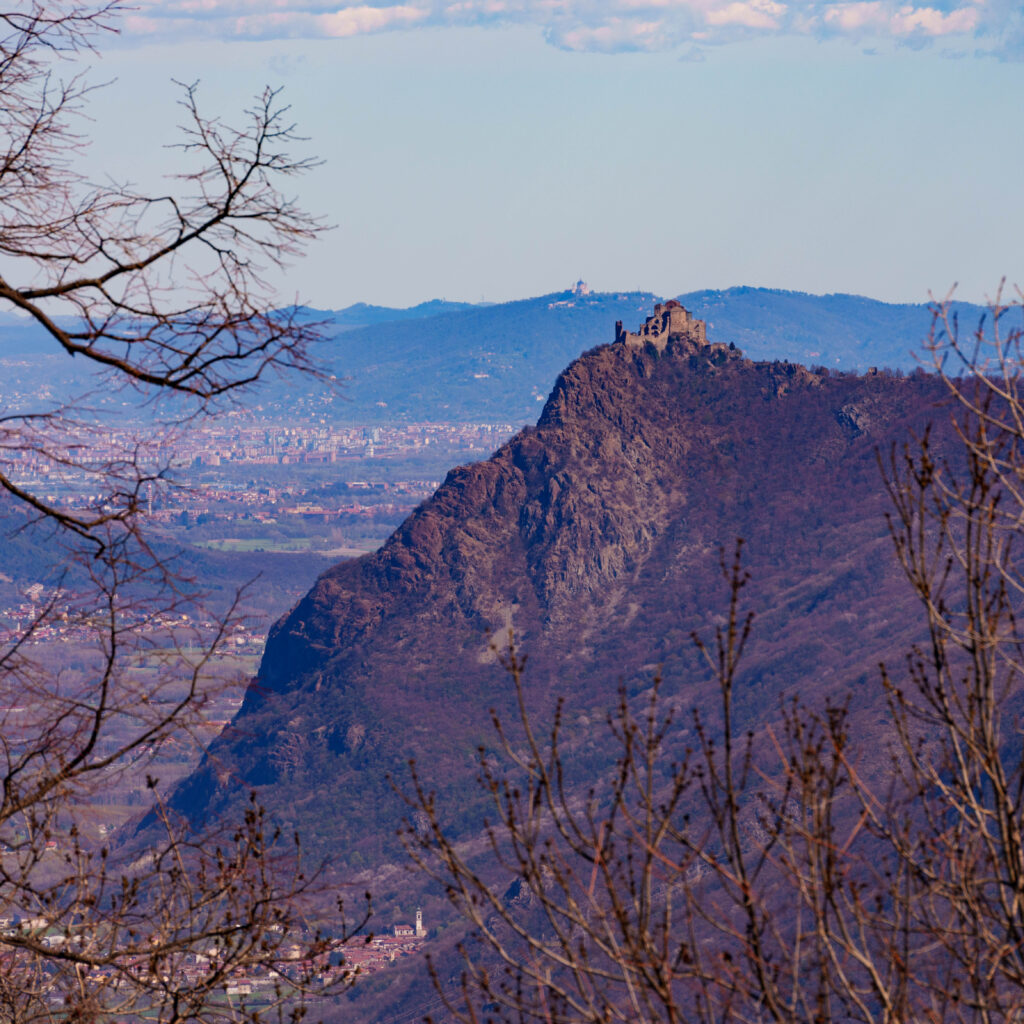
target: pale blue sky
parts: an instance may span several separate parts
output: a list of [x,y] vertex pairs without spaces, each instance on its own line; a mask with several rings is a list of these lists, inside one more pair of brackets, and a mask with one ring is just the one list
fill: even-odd
[[282,283],[284,296],[335,309],[358,300],[403,306],[434,297],[497,301],[566,288],[579,276],[601,290],[643,288],[664,294],[742,284],[814,291],[849,291],[889,300],[921,301],[959,281],[958,297],[980,301],[1003,277],[1024,283],[1021,240],[1024,236],[1024,66],[1017,8],[975,4],[929,6],[855,2],[789,5],[763,0],[483,0],[443,7],[198,0],[143,9],[115,48],[107,48],[99,75],[118,79],[94,100],[94,166],[104,163],[138,181],[153,177],[174,158],[159,147],[173,136],[175,90],[169,79],[201,79],[206,106],[229,114],[266,83],[279,84],[323,166],[297,184],[302,202],[338,225]]

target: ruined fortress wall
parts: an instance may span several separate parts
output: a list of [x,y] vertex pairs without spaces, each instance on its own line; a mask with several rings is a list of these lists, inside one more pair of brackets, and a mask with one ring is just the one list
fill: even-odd
[[616,325],[616,343],[639,346],[650,343],[654,345],[659,351],[663,351],[671,337],[682,338],[701,345],[707,344],[705,323],[692,317],[690,313],[676,301],[672,300],[668,303],[655,305],[653,315],[648,318],[637,333],[625,331],[620,320]]

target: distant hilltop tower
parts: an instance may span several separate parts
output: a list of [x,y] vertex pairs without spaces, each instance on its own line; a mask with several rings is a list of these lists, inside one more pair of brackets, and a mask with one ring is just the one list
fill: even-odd
[[615,342],[640,347],[648,343],[652,344],[660,351],[664,350],[670,338],[681,338],[699,345],[707,345],[705,322],[692,317],[690,313],[676,300],[670,300],[663,304],[659,303],[654,306],[654,312],[637,333],[625,331],[621,321],[617,321]]
[[425,933],[423,925],[423,917],[421,908],[417,908],[415,918],[415,936],[419,938],[424,937]]

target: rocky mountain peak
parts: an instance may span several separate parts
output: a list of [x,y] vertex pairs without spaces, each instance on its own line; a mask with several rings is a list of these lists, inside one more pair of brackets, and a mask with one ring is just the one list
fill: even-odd
[[740,700],[741,713],[758,726],[777,712],[780,695],[794,688],[831,692],[867,677],[879,661],[903,650],[915,628],[891,611],[909,599],[891,560],[876,455],[935,419],[940,442],[942,385],[929,378],[813,372],[791,363],[751,361],[729,343],[707,344],[702,324],[672,303],[659,307],[635,335],[616,329],[617,342],[587,351],[560,374],[536,426],[524,430],[485,461],[453,469],[437,492],[409,517],[378,552],[330,568],[271,633],[261,667],[238,716],[175,798],[178,807],[198,816],[213,813],[255,787],[280,821],[301,828],[308,844],[354,868],[400,857],[393,834],[405,808],[388,779],[402,780],[413,757],[427,785],[452,803],[456,829],[471,834],[480,827],[480,805],[471,795],[478,747],[490,743],[490,707],[510,715],[511,688],[493,653],[511,627],[528,659],[527,687],[542,730],[558,696],[567,699],[565,747],[579,782],[608,768],[599,728],[621,688],[642,694],[659,665],[667,697],[682,708],[700,704],[706,680],[692,650],[691,631],[713,628],[726,600],[718,570],[719,550],[744,537],[762,643],[756,645]]

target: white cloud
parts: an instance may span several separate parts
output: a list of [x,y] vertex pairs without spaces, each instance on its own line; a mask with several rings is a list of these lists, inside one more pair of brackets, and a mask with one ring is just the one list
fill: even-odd
[[331,14],[318,15],[317,19],[322,25],[324,34],[333,37],[341,37],[384,30],[389,28],[404,27],[426,19],[428,12],[423,9],[404,4],[390,7],[372,7],[364,5],[342,9]]
[[778,28],[782,17],[787,11],[786,5],[768,0],[737,0],[707,12],[706,23],[711,26],[719,26],[734,25],[752,29],[771,30]]
[[146,0],[124,21],[127,34],[138,39],[199,37],[229,39],[317,37],[342,37],[429,25],[489,25],[510,23],[538,25],[552,43],[566,49],[607,52],[675,49],[691,52],[693,45],[712,45],[757,35],[846,36],[858,41],[891,39],[914,44],[938,38],[960,39],[1005,57],[1024,46],[1016,28],[1021,18],[1020,0],[834,0],[536,0],[415,0],[411,2],[341,3],[336,0]]
[[898,7],[875,0],[860,0],[856,2],[834,4],[825,11],[824,20],[826,24],[845,33],[858,35],[871,34],[899,37],[914,35],[932,37],[971,33],[978,27],[980,14],[978,6],[969,5],[948,11],[926,6],[917,7],[907,4]]
[[567,28],[552,28],[548,34],[549,40],[565,49],[581,52],[599,52],[650,51],[667,48],[669,42],[664,23],[657,20],[644,21],[612,17],[602,24],[592,25],[579,25]]

